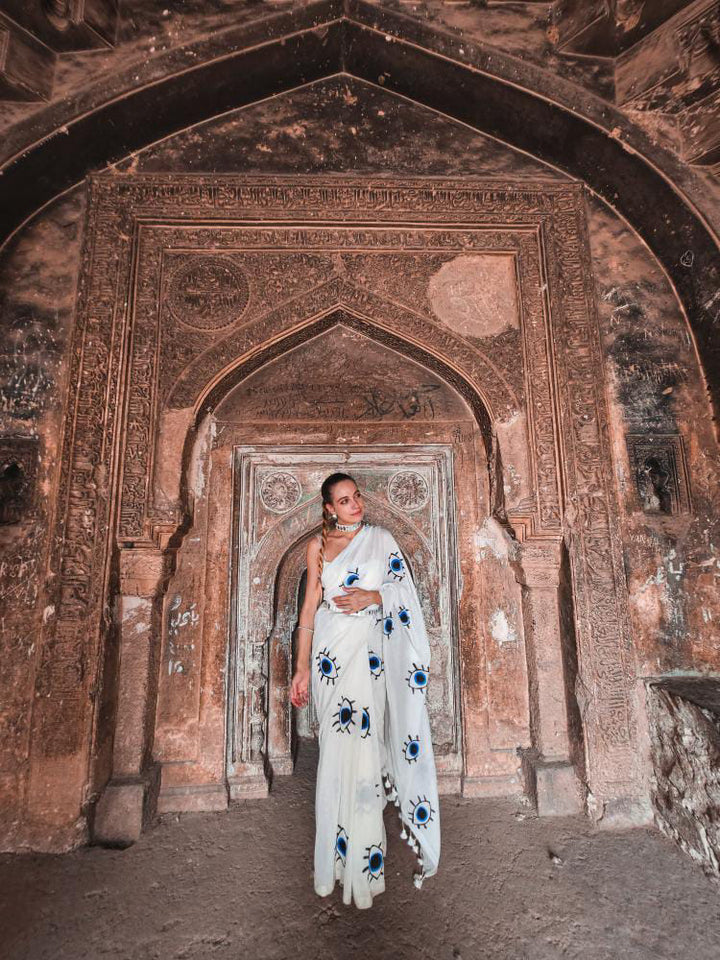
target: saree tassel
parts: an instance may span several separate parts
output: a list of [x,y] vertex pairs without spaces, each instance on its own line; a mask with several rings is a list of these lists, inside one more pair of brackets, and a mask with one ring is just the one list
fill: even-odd
[[408,835],[405,829],[404,824],[403,826],[400,835],[402,839],[407,839]]

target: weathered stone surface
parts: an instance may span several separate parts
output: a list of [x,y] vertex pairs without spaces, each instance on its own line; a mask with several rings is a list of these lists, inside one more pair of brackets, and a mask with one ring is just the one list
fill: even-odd
[[428,292],[436,316],[450,328],[467,337],[483,338],[497,335],[520,327],[516,294],[515,260],[510,256],[458,256],[445,263],[430,280]]
[[[718,714],[685,698],[685,693],[717,707],[717,681],[694,681],[678,678],[676,690],[674,680],[648,685],[648,703],[651,722],[651,736],[653,767],[653,786],[652,797],[657,825],[710,874],[720,878],[720,828],[718,824],[720,807],[720,720]],[[694,684],[699,685],[698,696],[693,694]],[[712,683],[716,689],[712,692],[707,689]]]
[[[598,307],[612,400],[614,469],[620,497],[623,547],[628,573],[634,642],[644,675],[656,675],[685,667],[715,664],[719,561],[717,547],[720,536],[720,465],[713,424],[706,407],[706,390],[696,363],[694,346],[669,285],[640,243],[598,205],[591,206],[591,232]],[[643,508],[643,483],[638,475],[635,451],[640,443],[644,461],[653,449],[658,457],[668,448],[684,451],[687,470],[687,497],[673,513]]]
[[456,393],[439,377],[420,365],[382,347],[375,341],[351,329],[340,326],[307,341],[279,359],[268,364],[231,391],[218,407],[216,415],[218,420],[236,422],[315,421],[319,426],[330,421],[384,421],[390,423],[428,420],[453,423],[468,418],[469,412]]
[[551,180],[567,180],[568,176],[528,155],[413,103],[404,101],[380,87],[348,75],[327,78],[281,95],[263,104],[255,104],[206,121],[161,142],[149,146],[117,164],[122,172],[161,172],[175,169],[189,172],[304,173],[375,173],[392,170],[395,175],[415,175],[419,170],[426,175],[474,174],[542,176]]
[[0,49],[2,53],[0,65],[0,99],[21,101],[48,100],[51,96],[56,58],[52,51],[0,12]]
[[[353,0],[343,5],[332,0],[324,0],[271,17],[249,15],[245,24],[147,60],[142,68],[112,71],[92,89],[51,108],[35,123],[19,124],[7,141],[9,162],[1,182],[9,229],[22,223],[40,205],[88,175],[95,165],[109,164],[157,139],[209,117],[345,71],[372,85],[378,83],[398,94],[499,136],[582,179],[634,223],[672,277],[695,331],[713,389],[717,356],[712,317],[707,311],[719,271],[715,240],[698,211],[711,218],[715,206],[701,179],[686,176],[687,170],[667,154],[658,135],[645,137],[629,119],[596,98],[578,95],[578,88],[535,66],[540,56],[548,62],[548,50],[536,45],[542,13],[525,36],[533,39],[512,42],[513,26],[528,25],[525,12],[501,10],[499,30],[493,13],[480,13],[480,42],[464,39],[478,34],[472,25],[473,9],[464,30],[440,31],[415,17],[397,15],[386,6]],[[702,269],[688,275],[677,266],[690,248]],[[31,202],[21,183],[23,174],[37,181]],[[689,204],[667,182],[674,181],[688,194]],[[503,44],[504,51],[484,43],[488,36]],[[237,74],[252,78],[252,84],[236,85]],[[92,142],[97,152],[90,155],[80,144]],[[622,17],[623,29],[636,18],[632,13]],[[153,117],[153,130],[147,134],[147,117]],[[565,151],[566,142],[583,147]],[[522,58],[504,53],[505,48],[520,54]]]
[[[22,801],[29,772],[29,750],[40,648],[37,641],[43,625],[56,616],[56,606],[43,590],[53,571],[47,571],[48,522],[52,514],[59,459],[60,435],[79,260],[84,194],[77,192],[54,204],[0,255],[0,311],[3,331],[0,349],[0,435],[35,448],[28,469],[34,464],[34,502],[25,505],[15,522],[0,525],[0,644],[3,649],[3,668],[0,672],[0,779],[3,801],[0,813],[0,831],[6,844],[22,836]],[[32,832],[34,842],[44,846],[57,828],[57,817],[44,805],[39,815],[39,833]],[[68,843],[64,828],[55,835],[55,843]],[[0,447],[7,457],[12,441],[0,439]],[[64,815],[72,823],[77,817],[77,809]],[[76,781],[68,770],[68,787]],[[71,828],[75,843],[79,834]]]
[[[401,352],[413,355],[441,373],[464,394],[478,420],[481,437],[490,417],[501,422],[514,413],[520,402],[493,366],[493,337],[488,338],[487,358],[481,349],[440,326],[436,319],[423,315],[422,302],[412,296],[413,280],[419,270],[427,275],[428,265],[437,261],[436,250],[466,249],[473,244],[483,251],[516,249],[518,261],[518,296],[523,301],[523,342],[527,360],[526,374],[531,396],[533,449],[535,460],[536,503],[523,522],[528,524],[531,536],[559,533],[560,510],[554,439],[561,424],[554,425],[550,397],[556,386],[576,397],[571,416],[583,416],[580,442],[589,444],[589,458],[597,457],[598,430],[605,417],[593,374],[587,364],[573,364],[573,351],[597,348],[584,346],[592,328],[588,325],[589,286],[578,285],[583,259],[587,256],[579,226],[578,190],[542,181],[537,187],[511,191],[447,182],[440,192],[427,190],[424,183],[375,184],[337,183],[318,195],[314,184],[278,186],[277,181],[256,181],[249,185],[248,201],[239,210],[240,224],[221,233],[210,226],[163,224],[162,217],[175,211],[178,197],[174,182],[167,193],[164,177],[119,180],[108,178],[96,182],[92,229],[92,258],[87,276],[88,289],[93,290],[91,314],[84,314],[88,323],[101,325],[99,331],[109,331],[111,301],[104,295],[105,286],[116,281],[105,269],[97,270],[94,264],[112,259],[118,238],[124,246],[130,229],[118,231],[112,222],[115,217],[130,217],[154,204],[162,220],[138,235],[138,265],[133,348],[129,361],[125,455],[119,511],[119,532],[125,543],[148,549],[147,536],[173,522],[173,515],[159,514],[153,502],[151,479],[151,450],[156,449],[158,459],[163,460],[164,437],[158,435],[151,414],[155,404],[155,382],[160,388],[158,399],[162,397],[163,381],[172,381],[177,333],[171,323],[185,323],[185,314],[164,310],[165,287],[154,279],[161,264],[180,247],[194,252],[182,256],[198,259],[210,243],[214,246],[213,262],[222,263],[222,256],[232,256],[227,262],[253,276],[253,283],[268,292],[260,299],[251,299],[241,316],[234,319],[227,334],[224,321],[220,328],[199,330],[194,340],[186,334],[182,342],[184,368],[164,401],[169,404],[183,406],[190,402],[199,403],[206,384],[214,381],[209,406],[225,394],[244,373],[256,369],[256,360],[228,367],[226,357],[247,355],[291,331],[300,310],[328,317],[317,324],[321,330],[336,322],[326,309],[334,304],[342,304],[342,324],[361,329]],[[588,773],[597,792],[606,796],[634,789],[634,762],[629,747],[632,737],[633,713],[620,679],[626,664],[613,661],[620,653],[615,634],[606,633],[609,622],[621,629],[617,604],[622,604],[622,585],[615,574],[611,530],[611,505],[601,488],[588,490],[593,497],[594,514],[577,527],[580,537],[575,558],[575,591],[597,597],[603,608],[602,622],[592,616],[578,619],[578,639],[592,655],[597,664],[584,678],[594,691],[585,701]],[[479,648],[465,654],[461,633],[459,660],[464,669],[463,696],[467,698],[463,764],[467,784],[498,783],[498,778],[508,777],[506,790],[516,783],[517,763],[512,747],[487,752],[487,735],[482,729],[489,719],[481,713],[470,720],[483,683],[484,658]],[[231,694],[223,709],[245,709],[243,746],[238,755],[243,763],[231,770],[231,792],[246,796],[248,788],[257,791],[258,769],[264,739],[263,686],[259,679],[265,672],[264,656],[258,651],[254,665],[251,656],[241,675],[251,680],[250,686]],[[151,702],[130,710],[123,664],[127,664],[127,677],[133,676],[131,660],[121,654],[117,729],[123,734],[116,741],[115,763],[121,776],[141,772],[138,748],[144,735],[142,717],[152,713]],[[278,251],[288,249],[285,273],[289,278],[303,261],[305,247],[315,250],[314,261],[320,274],[306,294],[284,301],[281,288],[275,294],[278,306],[274,306],[272,286],[264,279],[276,269],[272,258],[262,259],[252,251],[269,240]],[[227,624],[229,607],[203,611],[192,597],[186,601],[190,605],[185,613],[180,592],[168,599],[167,608],[169,664],[181,664],[182,670],[171,669],[174,684],[183,689],[189,658],[175,650],[174,621],[185,623],[186,614],[198,626],[209,613],[216,624]],[[199,777],[207,776],[207,762],[216,767],[223,751],[222,740],[207,741],[207,730],[215,737],[219,729],[218,698],[214,695],[207,723],[201,719],[205,709],[200,698],[200,714],[193,738],[178,743],[187,761],[193,760]],[[552,758],[569,755],[568,739],[552,742],[568,724],[566,713],[553,719],[554,707],[547,692],[531,701],[538,748]],[[546,354],[548,333],[544,299],[538,295],[541,264],[547,263],[554,285],[548,292],[558,327],[565,322],[567,335],[555,345],[559,379],[555,385]],[[346,204],[345,197],[351,197],[351,216],[367,222],[373,228],[356,226],[350,232],[343,227],[317,229],[312,222],[318,213],[327,214],[329,204]],[[544,601],[536,600],[533,631],[540,632],[550,646],[561,644],[557,600],[552,600],[553,614]],[[86,455],[83,450],[98,442],[85,422],[74,436],[71,462],[75,464],[67,482],[83,490],[87,480],[80,466]],[[558,251],[551,256],[547,249],[542,260],[534,231],[510,229],[516,218],[525,225],[529,218],[537,218],[553,235]],[[82,367],[82,376],[74,383],[78,407],[92,402],[96,410],[97,370],[95,365]],[[273,218],[287,214],[289,208],[310,221],[288,233],[281,227],[273,227]],[[356,246],[376,251],[361,273],[357,268],[351,273],[343,258],[353,258]],[[431,228],[394,225],[400,210],[406,218],[429,213],[437,223]],[[64,555],[72,553],[74,539],[81,535],[72,512],[63,519],[65,535]],[[577,465],[569,459],[565,466],[576,496],[586,495]],[[263,231],[242,224],[252,212],[254,203],[268,222]],[[472,594],[466,593],[460,615],[460,626],[473,624]],[[157,379],[153,371],[154,342],[162,344],[160,367],[167,372]],[[594,554],[600,549],[604,551],[602,575],[589,576]],[[212,218],[217,188],[204,189],[206,214]],[[104,504],[98,502],[94,509],[99,537],[105,528]],[[431,420],[435,414],[432,406],[414,403],[411,411]],[[562,276],[568,285],[561,311],[555,286]],[[382,276],[392,273],[395,279],[394,300],[389,299]],[[605,714],[605,744],[594,729],[599,714]],[[121,762],[128,744],[134,744],[132,770]],[[74,612],[66,607],[60,620],[60,630],[69,628]],[[292,333],[291,346],[308,337],[306,326]],[[217,495],[220,501],[228,505],[231,488],[225,485]],[[122,646],[134,636],[129,623],[122,628]],[[405,246],[427,253],[413,253],[408,261],[405,253],[389,253]],[[220,566],[232,566],[233,556],[226,547]],[[114,260],[121,265],[128,251],[123,246],[115,254]],[[179,179],[179,190],[190,190],[194,196],[195,185]],[[561,666],[552,675],[561,685],[565,681]],[[152,699],[151,685],[144,682],[135,685],[147,690],[147,699]],[[57,705],[55,716],[58,727],[63,725],[60,714],[64,707]],[[463,224],[461,233],[453,233],[446,224]],[[264,614],[263,629],[269,631],[273,619]],[[176,712],[171,715],[174,730],[183,717]],[[100,339],[86,339],[87,346],[97,349]],[[96,647],[88,646],[88,659],[98,655]],[[270,571],[266,569],[259,582],[270,582]],[[496,690],[497,704],[505,698],[501,687]],[[493,216],[478,230],[478,218]],[[112,406],[120,402],[115,393],[107,400]],[[215,635],[224,647],[224,635],[215,628]],[[608,671],[613,671],[614,687],[608,686]],[[168,275],[174,277],[181,268],[174,264]],[[407,443],[411,436],[406,430],[398,436]],[[589,636],[598,636],[598,643],[588,647]],[[192,766],[185,766],[183,777],[191,777]],[[223,217],[229,213],[228,201],[223,201]],[[256,641],[245,640],[253,648],[262,640],[261,634]],[[97,354],[98,364],[113,360]],[[254,257],[252,270],[247,266],[246,256]],[[409,290],[404,290],[401,278],[408,277]],[[208,651],[211,663],[217,656],[211,647]],[[489,624],[498,634],[497,618]],[[460,379],[452,372],[454,367],[462,372]],[[479,524],[477,513],[469,528]],[[277,537],[281,528],[277,524],[272,536]],[[94,303],[104,304],[104,309],[95,310]],[[185,713],[185,719],[193,723],[192,714]],[[602,476],[602,460],[596,466]],[[484,397],[489,402],[483,414]],[[458,774],[448,769],[443,775]],[[231,435],[226,430],[225,443]],[[278,556],[270,566],[277,566]],[[178,504],[181,511],[189,507]],[[293,535],[289,527],[285,536]],[[484,434],[486,449],[489,438]]]

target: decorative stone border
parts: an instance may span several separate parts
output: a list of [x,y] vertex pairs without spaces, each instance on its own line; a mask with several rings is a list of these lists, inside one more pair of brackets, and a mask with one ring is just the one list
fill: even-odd
[[[53,595],[57,615],[46,624],[39,683],[37,750],[49,757],[88,751],[94,710],[88,695],[95,685],[108,621],[106,616],[114,529],[124,543],[151,544],[154,531],[172,528],[171,518],[152,512],[151,481],[164,345],[158,296],[162,266],[161,234],[166,247],[191,241],[194,249],[214,246],[221,234],[228,251],[265,245],[303,251],[313,244],[350,249],[373,234],[377,249],[513,250],[518,263],[528,419],[535,498],[527,516],[517,520],[532,539],[556,541],[563,533],[563,510],[571,508],[570,538],[589,781],[599,799],[639,795],[631,687],[633,675],[627,632],[626,602],[607,439],[607,420],[582,192],[581,185],[457,180],[369,180],[156,175],[119,177],[103,175],[93,178],[71,372],[53,566],[59,573]],[[308,317],[316,329],[334,306],[361,324],[435,362],[473,401],[486,426],[512,410],[517,398],[497,376],[488,388],[489,359],[461,337],[425,318],[337,278],[320,287],[311,297],[233,330],[227,339],[191,358],[165,401],[201,409],[219,388],[251,370],[269,341],[282,344],[307,334]],[[223,360],[230,345],[235,362]]]

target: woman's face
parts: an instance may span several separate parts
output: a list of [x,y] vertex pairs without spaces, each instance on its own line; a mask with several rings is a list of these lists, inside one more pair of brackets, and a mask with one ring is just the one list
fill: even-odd
[[354,482],[347,480],[343,480],[334,485],[331,492],[332,508],[328,513],[337,513],[338,523],[349,524],[358,522],[362,517],[364,513],[363,497]]

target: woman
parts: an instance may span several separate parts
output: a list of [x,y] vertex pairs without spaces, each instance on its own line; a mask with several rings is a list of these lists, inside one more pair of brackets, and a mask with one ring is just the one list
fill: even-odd
[[297,708],[307,704],[309,681],[319,722],[319,763],[316,783],[314,885],[319,896],[330,895],[338,878],[343,886],[343,901],[364,909],[372,905],[373,896],[385,890],[384,869],[387,838],[382,814],[388,799],[395,801],[402,824],[401,834],[416,851],[420,870],[413,875],[416,886],[437,871],[440,849],[439,807],[434,759],[426,703],[430,650],[418,597],[399,546],[388,529],[364,522],[364,500],[352,476],[334,472],[321,486],[323,514],[322,534],[307,544],[307,588],[299,619],[296,670],[292,680],[291,701]]

